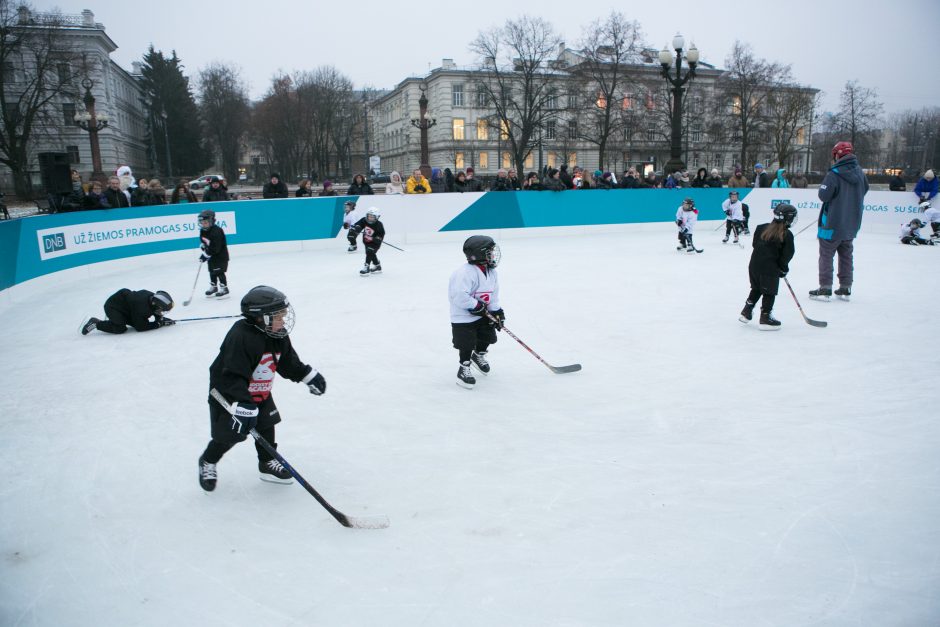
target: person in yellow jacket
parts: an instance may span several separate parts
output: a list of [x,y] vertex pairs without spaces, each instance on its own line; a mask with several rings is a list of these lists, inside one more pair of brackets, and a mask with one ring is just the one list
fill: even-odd
[[427,178],[422,174],[420,169],[415,169],[411,177],[406,182],[405,194],[428,194],[432,193],[431,185]]

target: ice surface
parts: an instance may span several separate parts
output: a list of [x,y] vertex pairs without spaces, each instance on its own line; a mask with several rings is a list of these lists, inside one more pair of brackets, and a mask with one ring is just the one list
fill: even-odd
[[808,317],[830,322],[825,330],[806,325],[783,284],[775,311],[783,330],[770,334],[736,320],[747,294],[747,250],[719,243],[723,233],[702,222],[695,240],[704,255],[676,253],[674,230],[667,225],[502,240],[501,287],[509,327],[551,364],[582,363],[579,374],[554,375],[504,333],[489,354],[493,370],[472,392],[456,386],[457,356],[449,341],[447,277],[462,260],[458,241],[392,242],[409,251],[380,250],[384,275],[362,279],[360,254],[348,255],[341,237],[328,249],[257,254],[234,247],[229,276],[234,298],[216,303],[203,299],[204,277],[191,307],[174,309],[175,318],[236,313],[239,297],[255,284],[272,284],[290,295],[299,319],[292,336],[301,357],[321,369],[330,387],[323,398],[280,378],[274,389],[284,421],[277,430],[280,451],[330,503],[350,516],[388,515],[389,529],[352,531],[341,526],[300,487],[259,482],[253,445],[240,444],[220,462],[218,489],[207,495],[197,485],[197,459],[208,439],[207,371],[231,320],[183,323],[156,332],[81,336],[75,331],[83,315],[100,314],[104,298],[120,287],[168,289],[180,304],[189,294],[196,266],[191,259],[172,254],[24,293],[0,310],[0,341],[7,364],[0,418],[4,475],[0,500],[0,625],[175,625],[590,626],[937,625],[940,621],[940,425],[936,408],[936,318],[940,305],[940,250],[900,246],[891,234],[863,234],[858,240],[853,302],[811,302],[805,292],[816,286],[816,244],[811,232],[800,235],[790,277]]

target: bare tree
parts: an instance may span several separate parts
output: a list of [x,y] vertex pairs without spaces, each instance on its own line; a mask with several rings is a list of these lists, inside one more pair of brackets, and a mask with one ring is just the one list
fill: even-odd
[[802,88],[781,88],[772,93],[768,100],[768,107],[771,113],[767,124],[774,153],[781,167],[789,167],[789,163],[798,150],[797,146],[801,143],[809,144],[808,125],[814,117],[819,104],[819,92],[812,92]]
[[221,161],[220,166],[227,180],[232,181],[236,179],[242,140],[249,125],[250,112],[246,87],[236,66],[215,63],[202,70],[199,75],[199,96],[201,113],[208,126],[207,137],[217,151]]
[[736,40],[731,52],[725,61],[726,71],[719,79],[718,84],[726,100],[726,106],[730,107],[731,119],[730,126],[740,138],[741,146],[740,158],[742,165],[751,165],[755,160],[760,144],[766,133],[768,117],[765,105],[770,94],[776,89],[790,82],[791,66],[756,58],[750,46]]
[[549,22],[539,17],[525,16],[487,32],[481,32],[470,45],[470,50],[478,55],[481,66],[481,78],[478,85],[495,111],[500,127],[499,132],[511,151],[515,167],[521,171],[526,157],[538,143],[545,122],[554,115],[552,99],[557,98],[558,77],[549,62],[555,60],[561,41]]
[[304,116],[302,120],[307,129],[306,140],[309,148],[308,169],[311,173],[315,172],[325,175],[350,167],[339,162],[343,161],[348,162],[348,154],[351,138],[352,125],[343,116],[343,112],[354,108],[358,111],[359,107],[355,104],[351,81],[333,66],[322,66],[310,72],[302,72],[297,75],[298,91]]
[[31,147],[36,135],[62,127],[62,101],[79,101],[78,83],[83,70],[91,70],[90,63],[78,55],[62,35],[63,22],[60,14],[33,14],[27,6],[7,0],[0,0],[0,161],[10,169],[16,195],[29,198],[33,191],[28,173],[31,159]]
[[264,98],[255,105],[252,115],[252,128],[251,133],[257,145],[261,146],[266,162],[283,177],[285,181],[293,180],[300,170],[306,155],[307,146],[304,116],[295,84],[291,77],[285,73],[272,77],[272,84]]
[[577,79],[582,79],[589,93],[585,94],[590,105],[586,110],[583,139],[597,145],[599,169],[604,170],[610,138],[621,135],[626,121],[622,113],[631,102],[630,86],[636,84],[636,77],[630,68],[635,68],[639,52],[643,50],[642,31],[638,21],[630,21],[620,12],[612,11],[606,18],[596,20],[584,28],[580,45],[580,53],[585,59],[573,73]]
[[846,83],[841,93],[839,111],[836,116],[837,125],[845,138],[852,142],[856,149],[856,155],[873,149],[872,141],[880,123],[884,107],[878,98],[876,90],[861,86],[857,81],[853,80]]

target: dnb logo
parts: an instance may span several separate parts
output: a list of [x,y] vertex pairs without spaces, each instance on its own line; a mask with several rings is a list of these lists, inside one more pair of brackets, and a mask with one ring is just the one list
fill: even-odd
[[773,199],[770,206],[772,210],[774,208],[778,205],[781,204],[791,204],[790,200],[788,199]]
[[44,252],[49,253],[60,251],[66,249],[66,244],[64,236],[64,233],[58,233],[54,234],[42,235],[42,241]]

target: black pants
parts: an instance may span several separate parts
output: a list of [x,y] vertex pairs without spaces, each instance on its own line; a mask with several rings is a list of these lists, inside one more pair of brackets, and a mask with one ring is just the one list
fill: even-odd
[[[930,243],[927,239],[920,237],[906,236],[901,238],[901,242],[904,244],[914,244],[927,245]],[[100,330],[100,324],[99,327]]]
[[726,222],[726,237],[732,233],[733,230],[736,239],[743,228],[743,224],[741,221],[728,219]]
[[[203,457],[205,461],[213,464],[218,463],[225,453],[238,443],[245,440],[249,435],[239,434],[231,429],[232,417],[215,399],[209,397],[211,439],[204,452]],[[276,449],[275,434],[275,426],[281,419],[273,398],[270,396],[259,405],[258,422],[256,428],[260,435]],[[259,461],[265,463],[271,460],[272,456],[255,441],[255,446]]]
[[490,324],[489,319],[484,317],[479,320],[468,323],[451,323],[452,329],[452,340],[454,348],[458,350],[461,363],[469,361],[473,350],[479,353],[487,351],[488,346],[497,342],[497,336],[495,328]]
[[209,276],[211,285],[221,284],[222,285],[227,285],[226,275],[225,275],[228,265],[228,261],[214,262],[210,259],[208,263],[209,265]]
[[371,246],[366,246],[365,251],[366,254],[365,259],[366,264],[372,263],[377,266],[381,265],[376,255],[377,247]]
[[746,301],[752,304],[756,304],[758,300],[762,298],[761,307],[762,312],[768,313],[772,310],[779,287],[779,276],[768,274],[762,274],[755,270],[749,268],[750,291]]
[[742,212],[744,217],[743,222],[743,227],[745,230],[749,230],[748,223],[750,214],[748,205],[742,203]]

